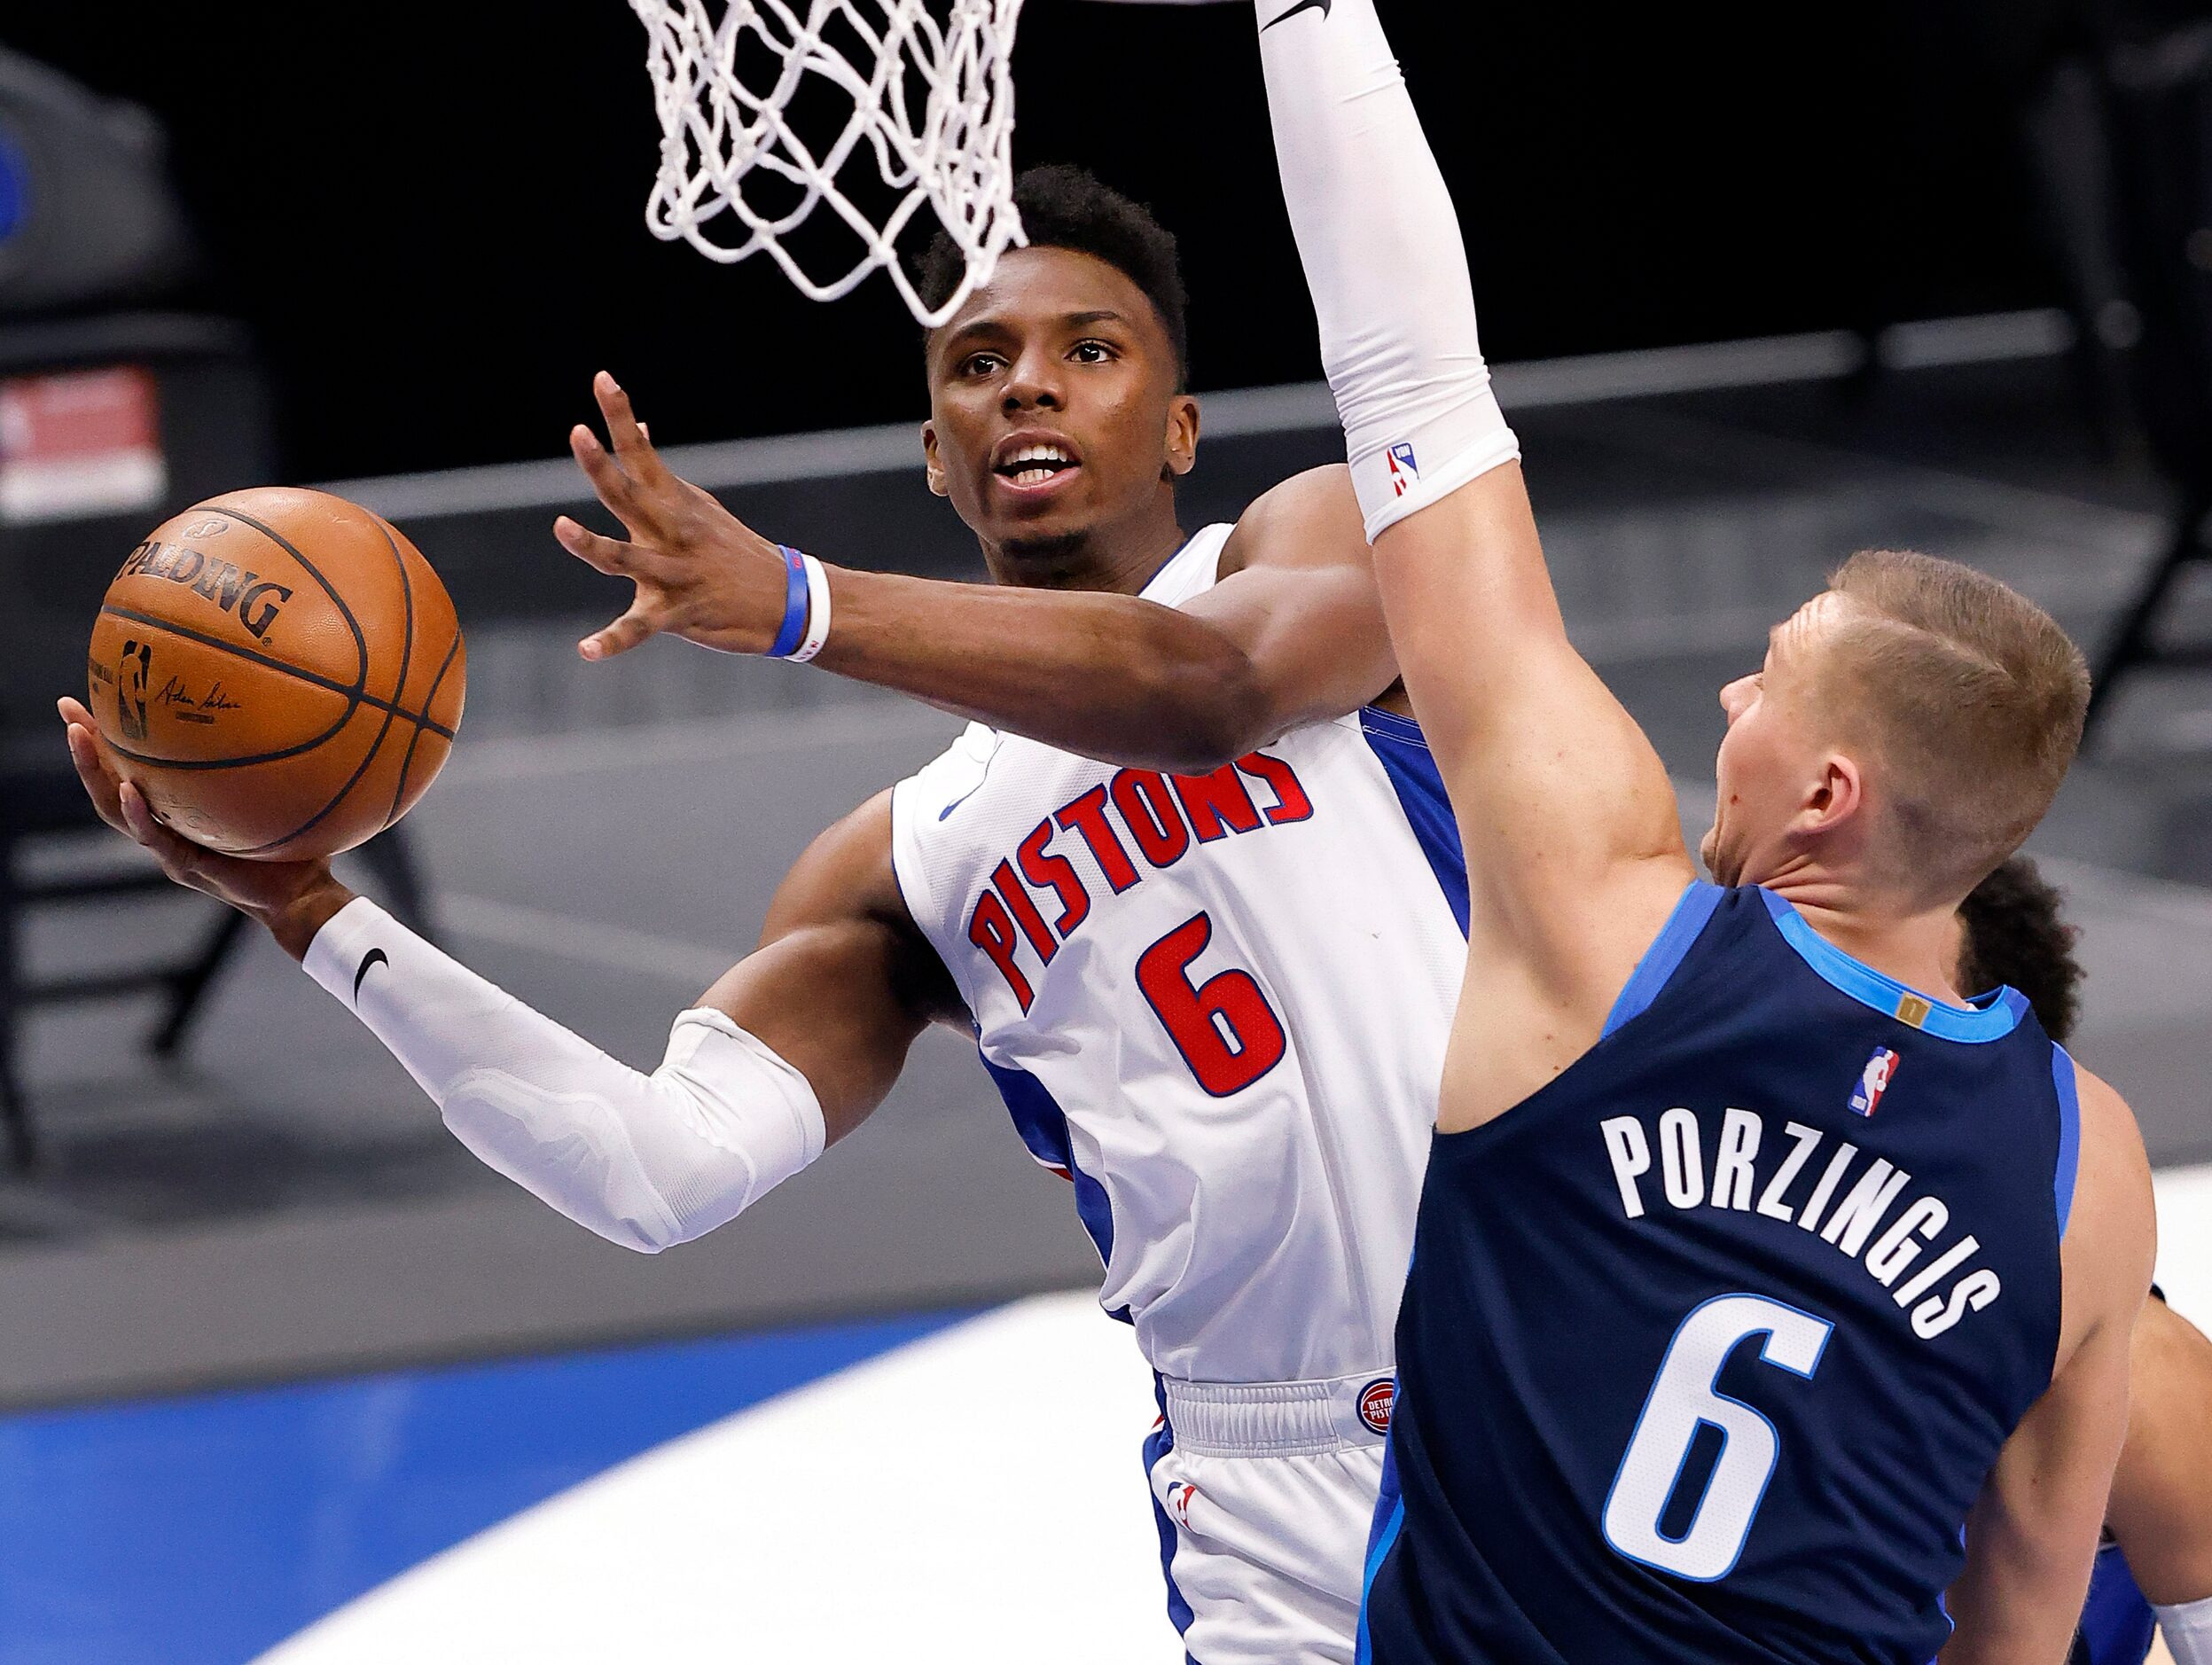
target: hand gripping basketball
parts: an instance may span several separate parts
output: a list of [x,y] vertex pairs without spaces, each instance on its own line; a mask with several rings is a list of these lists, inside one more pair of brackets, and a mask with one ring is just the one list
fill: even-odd
[[707,492],[672,473],[663,464],[635,416],[625,391],[604,371],[594,380],[594,393],[606,424],[611,450],[583,424],[571,430],[571,449],[602,504],[619,519],[630,535],[628,542],[594,533],[565,515],[555,521],[554,535],[564,548],[600,572],[629,579],[635,588],[631,605],[620,618],[580,643],[579,653],[590,661],[611,657],[663,632],[725,653],[763,653],[773,645],[785,611],[787,567],[778,547],[748,528]]
[[152,852],[172,881],[214,897],[262,922],[294,958],[301,957],[319,927],[353,896],[332,874],[327,860],[260,861],[223,855],[191,842],[157,820],[145,796],[136,786],[119,778],[104,758],[93,715],[77,700],[64,697],[58,702],[72,760],[98,813],[107,825]]

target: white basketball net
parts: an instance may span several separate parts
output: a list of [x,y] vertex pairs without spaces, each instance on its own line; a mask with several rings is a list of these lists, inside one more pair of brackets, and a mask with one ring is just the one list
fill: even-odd
[[[658,178],[647,207],[648,228],[663,240],[683,239],[715,261],[731,263],[766,251],[805,294],[819,301],[840,298],[881,266],[925,327],[942,323],[990,273],[1003,250],[1023,238],[1012,199],[1011,54],[1022,0],[938,0],[934,8],[918,0],[629,0],[649,34],[648,66],[663,137]],[[955,294],[934,309],[917,293],[897,258],[896,240],[922,206],[931,207],[965,258],[965,278]],[[863,252],[848,270],[822,281],[811,277],[783,242],[824,202],[860,238]],[[811,145],[793,130],[792,106],[804,97],[806,125],[823,105],[842,126],[825,146]],[[873,219],[840,185],[878,199]],[[849,174],[872,158],[874,181]]]

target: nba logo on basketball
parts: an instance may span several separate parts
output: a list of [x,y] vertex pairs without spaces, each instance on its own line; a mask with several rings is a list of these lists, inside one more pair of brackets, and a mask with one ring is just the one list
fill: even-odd
[[1357,1403],[1358,1413],[1363,1423],[1377,1434],[1388,1434],[1395,1401],[1395,1379],[1382,1378],[1370,1383],[1361,1390]]
[[1410,442],[1398,442],[1389,446],[1388,463],[1395,495],[1403,496],[1419,479],[1413,445]]
[[1899,1060],[1899,1055],[1889,1048],[1877,1048],[1865,1066],[1859,1083],[1849,1099],[1850,1109],[1863,1116],[1870,1116],[1874,1113],[1886,1091]]

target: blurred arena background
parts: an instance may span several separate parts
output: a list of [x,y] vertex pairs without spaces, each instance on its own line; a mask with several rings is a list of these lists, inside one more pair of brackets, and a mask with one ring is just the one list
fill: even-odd
[[[805,670],[661,645],[591,668],[573,649],[623,593],[559,551],[546,528],[590,501],[561,447],[598,367],[620,374],[676,466],[762,529],[844,563],[975,578],[973,542],[920,482],[918,337],[884,283],[820,309],[761,264],[723,270],[647,237],[639,218],[657,145],[636,25],[618,0],[442,6],[403,0],[373,9],[20,7],[0,27],[0,997],[14,1159],[0,1186],[0,1662],[602,1659],[645,1651],[1121,1660],[1169,1656],[1136,1450],[1152,1407],[1135,1348],[1080,1295],[1097,1267],[1060,1184],[1028,1161],[969,1048],[932,1036],[889,1106],[820,1169],[708,1241],[650,1260],[606,1246],[476,1166],[383,1051],[262,940],[224,932],[210,903],[154,887],[83,815],[52,718],[107,577],[147,525],[204,495],[264,479],[327,483],[402,524],[448,581],[470,633],[472,698],[457,758],[405,831],[362,865],[492,978],[632,1060],[657,1055],[668,1016],[753,943],[771,886],[816,830],[941,747],[952,720]],[[1400,5],[1391,18],[1464,212],[1489,334],[1575,637],[1659,743],[1701,824],[1723,681],[1850,550],[1908,544],[1983,565],[2049,606],[2109,671],[2091,748],[2031,849],[2067,889],[2092,973],[2078,1053],[2133,1100],[2161,1174],[2162,1274],[2183,1311],[2212,1318],[2212,611],[2190,584],[2212,486],[2212,192],[2168,189],[2212,138],[2212,27],[2200,5],[1889,0],[1836,18],[1723,3],[1690,14],[1570,0],[1487,14]],[[1207,436],[1184,524],[1229,517],[1281,475],[1340,454],[1269,152],[1250,21],[1238,7],[1174,12],[1030,0],[1018,62],[1020,162],[1076,159],[1153,206],[1184,240]]]

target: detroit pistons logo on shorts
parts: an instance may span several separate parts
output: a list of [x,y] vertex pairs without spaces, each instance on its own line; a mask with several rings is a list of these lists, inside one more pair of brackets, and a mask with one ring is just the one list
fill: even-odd
[[1396,442],[1388,447],[1387,460],[1395,495],[1402,496],[1419,481],[1419,475],[1413,445],[1410,442]]
[[1872,1117],[1883,1097],[1900,1061],[1899,1056],[1893,1049],[1877,1048],[1867,1062],[1859,1083],[1849,1098],[1849,1107],[1859,1115]]
[[1357,1402],[1357,1410],[1361,1421],[1378,1435],[1387,1435],[1390,1428],[1395,1401],[1395,1378],[1385,1377],[1371,1381],[1361,1389]]

